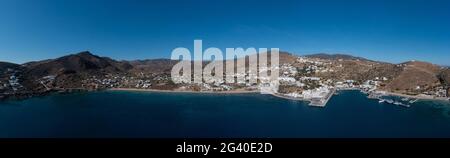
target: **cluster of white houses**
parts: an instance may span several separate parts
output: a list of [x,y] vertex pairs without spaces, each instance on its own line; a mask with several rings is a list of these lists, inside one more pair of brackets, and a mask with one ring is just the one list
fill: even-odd
[[9,84],[13,90],[13,91],[17,91],[18,89],[24,87],[19,83],[19,79],[14,75],[12,75],[11,77],[10,75]]
[[[5,94],[5,92],[8,93],[13,93],[23,88],[22,84],[18,81],[20,81],[18,76],[17,78],[16,74],[18,73],[18,71],[10,68],[9,68],[3,73],[6,73],[2,75],[4,75],[8,77],[6,78],[8,79],[4,78],[6,80],[0,81],[0,90],[2,90]],[[11,91],[12,89],[12,92]]]

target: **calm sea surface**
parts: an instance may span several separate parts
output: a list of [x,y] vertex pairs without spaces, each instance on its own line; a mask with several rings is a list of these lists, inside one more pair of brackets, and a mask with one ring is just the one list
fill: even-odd
[[450,106],[449,102],[429,101],[420,101],[413,104],[411,109],[389,104],[379,104],[377,100],[368,100],[364,94],[357,91],[341,91],[339,95],[333,97],[325,108],[308,107],[305,102],[282,99],[268,95],[254,94],[200,94],[105,91],[100,92],[69,94],[60,94],[17,101],[0,101],[0,137],[18,137],[23,138],[48,137],[52,138],[101,137],[126,137],[174,138],[187,137],[226,138],[231,137],[286,138],[375,137],[450,137]]

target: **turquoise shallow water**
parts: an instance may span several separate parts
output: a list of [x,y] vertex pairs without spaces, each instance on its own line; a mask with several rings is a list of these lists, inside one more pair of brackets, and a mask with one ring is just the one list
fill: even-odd
[[356,91],[343,91],[338,95],[333,97],[325,108],[308,107],[305,102],[282,99],[268,95],[254,94],[203,94],[169,93],[105,91],[100,92],[69,94],[64,95],[60,94],[17,101],[6,101],[0,102],[0,137],[38,138],[42,137],[59,138],[76,138],[80,137],[97,138],[127,138],[131,137],[146,138],[177,138],[184,137],[217,138],[239,137],[278,138],[366,138],[405,137],[434,138],[450,138],[450,106],[449,102],[425,101],[415,102],[411,108],[407,108],[386,104],[380,104],[375,100],[368,100],[363,93]]

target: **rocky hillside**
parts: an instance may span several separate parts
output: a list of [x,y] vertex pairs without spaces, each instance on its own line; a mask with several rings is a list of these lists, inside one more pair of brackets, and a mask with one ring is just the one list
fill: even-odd
[[361,57],[357,57],[349,55],[343,54],[332,54],[320,53],[318,54],[305,55],[305,57],[312,58],[316,58],[330,60],[353,60],[368,61],[372,61]]
[[140,60],[130,61],[128,62],[133,68],[129,70],[134,73],[146,72],[147,73],[159,73],[170,72],[172,67],[178,62],[177,60],[163,59],[150,59],[148,60]]
[[417,61],[413,61],[400,64],[399,65],[402,69],[399,75],[392,80],[387,86],[387,89],[393,91],[403,92],[415,94],[434,88],[434,87],[442,85],[438,77],[441,69],[439,66],[430,63]]
[[26,68],[26,73],[31,76],[40,77],[51,75],[55,75],[71,73],[96,73],[100,72],[117,73],[125,72],[131,69],[133,65],[131,65],[126,62],[119,62],[106,57],[101,57],[94,55],[89,52],[82,52],[80,53],[66,56],[51,60],[47,60],[39,62],[27,63],[25,64]]
[[36,90],[37,89],[43,89],[44,87],[37,81],[43,78],[51,76],[55,76],[54,87],[75,88],[80,88],[82,85],[81,81],[89,77],[98,75],[111,74],[121,74],[126,73],[134,67],[126,62],[122,62],[116,61],[106,57],[100,57],[92,54],[86,51],[87,52],[82,52],[65,56],[55,59],[46,60],[42,61],[32,62],[24,64],[25,69],[23,70],[22,74],[24,74],[22,80],[24,85],[30,89]]
[[444,70],[443,68],[439,75],[439,80],[440,78],[441,82],[447,86],[450,86],[450,68],[445,68]]
[[20,67],[20,65],[12,63],[4,62],[0,62],[0,73],[2,73],[8,70],[9,69],[15,69],[19,67]]
[[448,88],[450,79],[450,71],[448,68],[444,68],[440,66],[425,62],[417,61],[411,61],[399,64],[394,64],[369,60],[364,58],[347,55],[337,54],[317,54],[313,55],[308,55],[304,57],[322,59],[323,61],[330,62],[335,71],[331,72],[316,74],[315,75],[320,77],[340,80],[347,79],[356,80],[354,81],[361,82],[373,79],[377,77],[386,77],[387,80],[381,89],[396,92],[412,94],[419,94],[438,87]]

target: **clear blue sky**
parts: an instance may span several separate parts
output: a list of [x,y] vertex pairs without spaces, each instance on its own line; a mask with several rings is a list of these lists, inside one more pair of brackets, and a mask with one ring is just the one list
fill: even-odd
[[255,0],[251,1],[235,0],[194,1],[182,0],[75,0],[0,0],[0,61],[7,61],[19,63],[57,57],[71,53],[88,50],[98,55],[127,60],[153,58],[169,58],[172,50],[177,47],[193,47],[193,39],[203,39],[204,47],[217,47],[223,50],[227,47],[276,47],[296,54],[327,53],[342,53],[365,57],[371,59],[396,63],[413,59],[422,60],[444,65],[450,65],[450,0],[437,1],[427,0],[357,0],[353,1],[339,0],[320,1],[284,0]]

